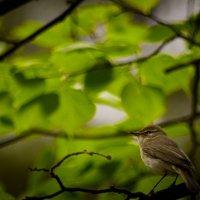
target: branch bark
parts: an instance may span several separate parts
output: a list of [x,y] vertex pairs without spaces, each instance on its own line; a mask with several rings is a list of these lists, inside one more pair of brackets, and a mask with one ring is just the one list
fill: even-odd
[[[34,135],[38,135],[43,136],[57,138],[63,138],[68,139],[69,137],[67,132],[60,130],[47,130],[39,128],[33,128],[28,130],[27,130],[20,133],[14,133],[11,135],[7,135],[0,138],[0,148],[3,148],[25,139]],[[126,137],[131,136],[125,131],[123,131],[119,130],[113,134],[87,135],[82,134],[73,136],[74,139],[90,140],[101,139],[106,139],[116,137]],[[164,121],[157,123],[156,124],[160,126],[165,127],[180,123],[188,123],[191,119],[191,115],[189,114],[187,115],[181,116],[176,118]],[[195,118],[200,118],[200,112],[197,112]]]
[[32,1],[34,0],[4,0],[0,2],[0,16],[1,16],[19,7]]
[[11,55],[17,50],[24,45],[28,43],[47,30],[58,23],[63,20],[73,12],[83,1],[84,0],[75,0],[77,1],[72,1],[72,2],[69,6],[64,12],[54,19],[45,25],[40,28],[30,35],[17,43],[16,44],[1,55],[0,56],[0,61],[4,60],[6,58]]
[[40,196],[25,197],[24,200],[39,200],[52,199],[57,196],[65,192],[69,192],[73,193],[76,192],[89,193],[94,195],[106,193],[111,193],[122,194],[126,196],[126,200],[139,198],[139,200],[161,200],[159,199],[166,200],[170,199],[174,200],[191,195],[193,194],[189,191],[184,183],[177,185],[176,186],[161,190],[155,193],[145,194],[142,192],[132,192],[128,190],[119,188],[112,186],[108,188],[102,189],[95,189],[76,187],[65,187],[63,183],[59,176],[55,173],[55,169],[59,167],[65,160],[73,156],[77,156],[83,154],[87,154],[91,156],[94,155],[100,156],[110,160],[112,158],[109,156],[105,155],[95,152],[89,152],[85,150],[83,151],[72,153],[67,155],[59,161],[49,169],[43,169],[45,168],[40,169],[34,168],[36,169],[31,169],[31,171],[49,173],[50,177],[54,179],[58,184],[60,188],[58,191],[51,194]]

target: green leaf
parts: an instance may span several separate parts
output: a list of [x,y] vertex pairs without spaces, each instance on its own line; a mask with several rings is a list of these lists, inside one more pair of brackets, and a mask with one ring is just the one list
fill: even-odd
[[146,86],[141,85],[134,81],[133,82],[126,85],[123,90],[121,95],[122,99],[122,104],[125,110],[133,120],[134,124],[134,120],[139,121],[140,121],[145,124],[147,124],[151,123],[156,119],[160,117],[165,111],[164,97],[160,91],[154,88]]
[[11,35],[17,39],[23,39],[31,34],[36,30],[42,26],[42,23],[34,21],[26,21],[26,22],[20,25],[16,28],[13,30]]
[[52,122],[56,127],[61,128],[71,133],[78,129],[78,127],[82,125],[91,119],[95,112],[95,108],[94,104],[90,101],[86,94],[79,90],[76,90],[68,88],[69,89],[64,89],[60,90],[59,97],[60,95],[59,103],[59,107],[56,111],[52,116],[51,118]]
[[140,0],[142,1],[134,0],[124,0],[125,2],[134,7],[146,13],[149,13],[153,7],[154,8],[159,2],[159,0]]
[[114,44],[124,44],[128,46],[128,44],[133,47],[140,44],[144,39],[145,38],[148,31],[146,26],[139,24],[133,23],[132,17],[133,16],[128,13],[124,13],[116,17],[112,20],[112,23],[109,23],[107,26],[108,31],[106,39],[106,42]]
[[5,91],[9,90],[10,84],[12,77],[11,79],[11,75],[10,71],[13,66],[9,64],[5,63],[0,63],[0,91]]
[[17,57],[13,62],[15,65],[16,70],[13,70],[13,73],[20,72],[23,74],[24,78],[28,80],[36,78],[46,78],[44,79],[50,78],[54,78],[59,77],[62,75],[57,67],[57,66],[52,65],[49,61],[49,55],[43,55],[41,56],[37,56],[21,57]]
[[59,102],[58,95],[54,93],[50,93],[48,94],[44,94],[33,99],[27,103],[22,106],[16,114],[15,119],[17,129],[21,130],[25,130],[31,127],[39,127],[46,128],[48,124],[48,128],[50,128],[53,126],[48,122],[50,122],[49,118],[57,109]]
[[[43,47],[53,47],[57,45],[60,45],[64,43],[68,43],[71,42],[70,33],[70,23],[69,19],[57,24],[41,34],[32,41],[32,43],[36,44]],[[17,39],[23,39],[31,34],[43,26],[41,22],[33,21],[26,21],[26,22],[22,24],[16,28],[12,31],[12,35]]]
[[112,41],[108,40],[107,41],[98,45],[99,48],[104,52],[105,52],[107,58],[108,57],[110,59],[114,59],[123,57],[128,56],[132,56],[132,55],[140,52],[140,48],[136,45],[132,44],[129,43],[131,42],[120,41],[116,42],[116,43]]
[[166,39],[171,37],[174,36],[174,32],[165,26],[159,25],[155,25],[157,26],[150,27],[148,31],[148,34],[146,36],[147,41],[150,42],[158,42],[162,40],[166,40]]
[[14,128],[13,116],[14,112],[13,106],[12,101],[13,103],[11,96],[10,98],[10,94],[7,92],[0,92],[0,129],[2,132],[7,131],[13,128]]
[[88,73],[87,74],[85,78],[85,88],[87,91],[98,92],[102,90],[112,81],[113,77],[113,70],[111,69],[106,69],[104,70],[99,70]]
[[[138,65],[138,68],[140,72],[142,81],[145,84],[150,85],[154,87],[160,88],[162,90],[167,94],[169,94],[178,90],[183,90],[187,92],[189,91],[189,87],[192,74],[192,69],[190,68],[186,68],[179,70],[175,71],[172,73],[166,73],[165,70],[174,65],[176,65],[177,61],[172,57],[168,55],[159,55],[149,59],[143,63]],[[183,56],[181,60],[184,59]]]
[[[102,30],[106,29],[106,24],[111,23],[112,21],[116,16],[118,14],[121,12],[119,7],[114,4],[108,3],[109,4],[93,3],[94,4],[90,4],[90,6],[83,6],[79,13],[78,11],[74,17],[74,30],[76,30],[76,35],[86,36],[90,36],[91,37],[96,36],[98,39],[98,31],[99,29],[102,33]],[[100,40],[103,36],[104,38],[104,34],[102,37],[100,34]]]
[[87,43],[78,43],[70,46],[66,46],[62,48],[57,49],[56,51],[52,53],[51,59],[51,63],[58,68],[61,73],[69,75],[72,74],[72,75],[78,73],[83,73],[88,70],[102,62],[102,60],[105,60],[104,54],[92,45]]
[[15,198],[10,194],[5,192],[4,190],[0,185],[0,199],[3,200],[14,200]]
[[13,72],[13,75],[14,79],[10,89],[12,93],[14,101],[14,107],[18,109],[24,104],[28,102],[34,98],[44,93],[45,87],[45,83],[44,79],[40,78],[36,78],[26,79],[28,78],[24,77],[24,74],[20,72]]

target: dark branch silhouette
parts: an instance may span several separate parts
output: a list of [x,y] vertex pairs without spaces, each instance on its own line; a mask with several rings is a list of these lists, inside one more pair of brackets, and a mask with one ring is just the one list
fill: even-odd
[[17,43],[16,44],[1,55],[0,56],[0,61],[5,59],[7,57],[11,55],[17,50],[21,47],[28,43],[34,39],[39,35],[47,30],[58,23],[63,20],[73,12],[83,1],[84,0],[75,0],[77,1],[72,1],[72,2],[69,6],[64,12],[54,19],[45,25],[40,28],[30,35]]
[[77,187],[65,187],[60,177],[55,173],[55,169],[59,167],[65,160],[73,156],[77,156],[79,155],[86,154],[90,156],[95,155],[100,156],[109,160],[111,159],[111,156],[108,156],[100,153],[94,152],[89,152],[85,150],[83,151],[77,152],[69,154],[64,157],[49,169],[41,168],[37,169],[39,168],[29,169],[33,172],[40,172],[49,173],[50,177],[54,179],[58,184],[60,188],[59,190],[51,194],[46,195],[42,196],[33,196],[29,197],[29,196],[26,197],[22,200],[39,200],[52,199],[57,196],[65,192],[76,192],[89,193],[94,195],[106,193],[111,193],[122,194],[126,196],[126,200],[139,198],[139,200],[152,200],[161,199],[166,200],[170,198],[171,199],[176,199],[190,195],[191,195],[191,193],[186,187],[184,183],[180,184],[176,186],[161,190],[155,193],[151,193],[147,195],[141,192],[130,192],[129,190],[118,188],[114,186],[108,187],[110,188],[100,189],[92,189]]
[[196,66],[197,65],[195,64],[200,62],[200,60],[198,57],[197,59],[193,59],[187,62],[178,64],[170,67],[168,69],[167,68],[165,72],[168,73],[170,73],[177,70],[184,68],[189,66],[194,65]]
[[32,1],[34,0],[2,0],[0,3],[0,16],[3,15],[4,15],[9,12],[23,5]]
[[199,144],[198,140],[197,139],[197,133],[194,126],[195,124],[196,117],[198,112],[198,93],[199,89],[200,71],[200,62],[196,62],[194,66],[194,74],[192,90],[192,94],[191,111],[191,117],[189,123],[188,121],[188,125],[190,130],[191,139],[193,146],[192,151],[191,149],[190,155],[193,155],[194,157],[197,148]]

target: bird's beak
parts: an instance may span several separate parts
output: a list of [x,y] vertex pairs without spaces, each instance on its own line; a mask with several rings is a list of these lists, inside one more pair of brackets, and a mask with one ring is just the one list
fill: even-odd
[[131,135],[135,136],[139,136],[140,134],[140,132],[138,131],[134,132],[130,132]]

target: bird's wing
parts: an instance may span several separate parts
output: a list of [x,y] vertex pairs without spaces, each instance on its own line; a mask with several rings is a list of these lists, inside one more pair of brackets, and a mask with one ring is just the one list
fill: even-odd
[[166,136],[160,136],[166,138],[156,138],[157,142],[156,145],[154,141],[150,140],[148,142],[150,143],[143,147],[143,150],[144,154],[145,154],[152,157],[153,158],[160,159],[165,162],[169,163],[175,166],[179,166],[187,169],[191,167],[193,167],[192,164],[188,158],[182,150],[178,147],[174,141],[170,139]]

